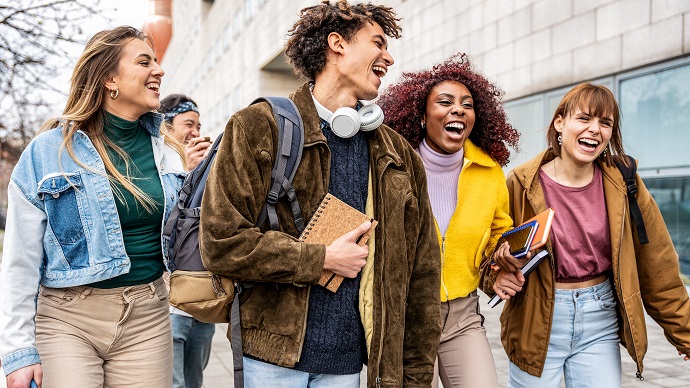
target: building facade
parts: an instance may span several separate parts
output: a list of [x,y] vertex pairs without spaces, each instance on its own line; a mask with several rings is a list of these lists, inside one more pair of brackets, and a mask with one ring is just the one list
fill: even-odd
[[[681,272],[690,280],[690,1],[684,0],[379,0],[395,9],[402,18],[403,38],[389,42],[389,50],[395,59],[382,87],[394,82],[402,72],[418,70],[439,62],[456,52],[467,52],[477,68],[505,90],[506,109],[510,120],[521,133],[520,152],[515,153],[507,170],[527,160],[546,147],[545,132],[555,108],[565,92],[578,82],[589,81],[605,84],[614,92],[621,106],[623,135],[627,152],[639,159],[639,172],[658,203],[681,259]],[[172,0],[173,35],[162,63],[166,73],[161,95],[176,92],[188,94],[199,103],[204,131],[212,136],[220,133],[230,116],[260,95],[288,95],[304,81],[294,76],[282,53],[286,35],[303,7],[319,4],[320,0]]]

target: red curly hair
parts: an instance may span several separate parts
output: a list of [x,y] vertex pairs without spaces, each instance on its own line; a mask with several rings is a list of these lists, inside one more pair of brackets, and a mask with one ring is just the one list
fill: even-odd
[[384,110],[386,124],[404,137],[416,149],[426,135],[426,130],[421,125],[426,106],[427,97],[434,86],[444,81],[457,81],[466,86],[473,97],[476,120],[469,139],[488,154],[502,166],[508,165],[510,155],[509,146],[518,151],[519,134],[507,120],[501,100],[504,93],[501,89],[491,83],[482,75],[473,69],[466,54],[457,53],[442,63],[436,65],[430,70],[403,73],[400,82],[387,88],[382,94],[377,104]]

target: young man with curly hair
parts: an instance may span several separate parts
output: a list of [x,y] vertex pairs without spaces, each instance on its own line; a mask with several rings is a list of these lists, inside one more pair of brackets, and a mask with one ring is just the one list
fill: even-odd
[[[321,386],[358,387],[363,363],[367,365],[367,385],[371,387],[428,387],[431,382],[440,333],[439,291],[440,259],[422,161],[405,139],[358,111],[377,112],[359,101],[376,99],[382,78],[395,61],[387,50],[389,38],[399,38],[401,31],[396,14],[389,6],[324,2],[304,9],[290,32],[285,51],[295,69],[309,80],[290,97],[298,108],[304,124],[305,138],[301,162],[292,183],[304,216],[310,218],[328,192],[379,222],[367,246],[357,246],[357,239],[372,226],[368,221],[328,245],[301,243],[289,204],[280,202],[276,207],[282,232],[270,231],[268,225],[255,226],[268,192],[276,150],[277,128],[270,106],[261,102],[239,111],[229,121],[205,189],[201,218],[200,247],[206,269],[254,285],[240,294],[245,387],[317,387]],[[317,284],[324,269],[346,278],[335,294]],[[370,126],[369,131],[360,131],[359,120]]]

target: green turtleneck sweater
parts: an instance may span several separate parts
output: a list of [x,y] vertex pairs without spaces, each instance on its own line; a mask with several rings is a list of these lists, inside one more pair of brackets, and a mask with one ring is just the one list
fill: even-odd
[[[122,199],[114,195],[126,251],[131,263],[131,268],[128,273],[103,281],[91,284],[91,286],[99,288],[114,288],[149,283],[160,277],[165,269],[162,258],[161,231],[164,208],[164,193],[153,155],[151,136],[138,121],[128,121],[106,112],[104,119],[106,135],[129,156],[129,176],[133,183],[152,198],[157,204],[151,214],[135,200],[134,196],[120,184],[116,184],[122,194]],[[112,162],[120,173],[127,176],[125,161],[115,152],[109,149],[108,154]]]

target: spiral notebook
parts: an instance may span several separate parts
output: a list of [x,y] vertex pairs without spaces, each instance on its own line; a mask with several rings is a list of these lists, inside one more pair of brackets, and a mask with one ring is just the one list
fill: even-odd
[[[360,237],[357,243],[361,246],[366,244],[377,223],[368,216],[348,205],[331,194],[327,194],[317,209],[298,240],[306,243],[330,245],[335,240],[346,233],[351,231],[366,221],[372,221],[372,227]],[[343,280],[343,277],[326,270],[324,270],[318,284],[333,292],[337,291]]]

